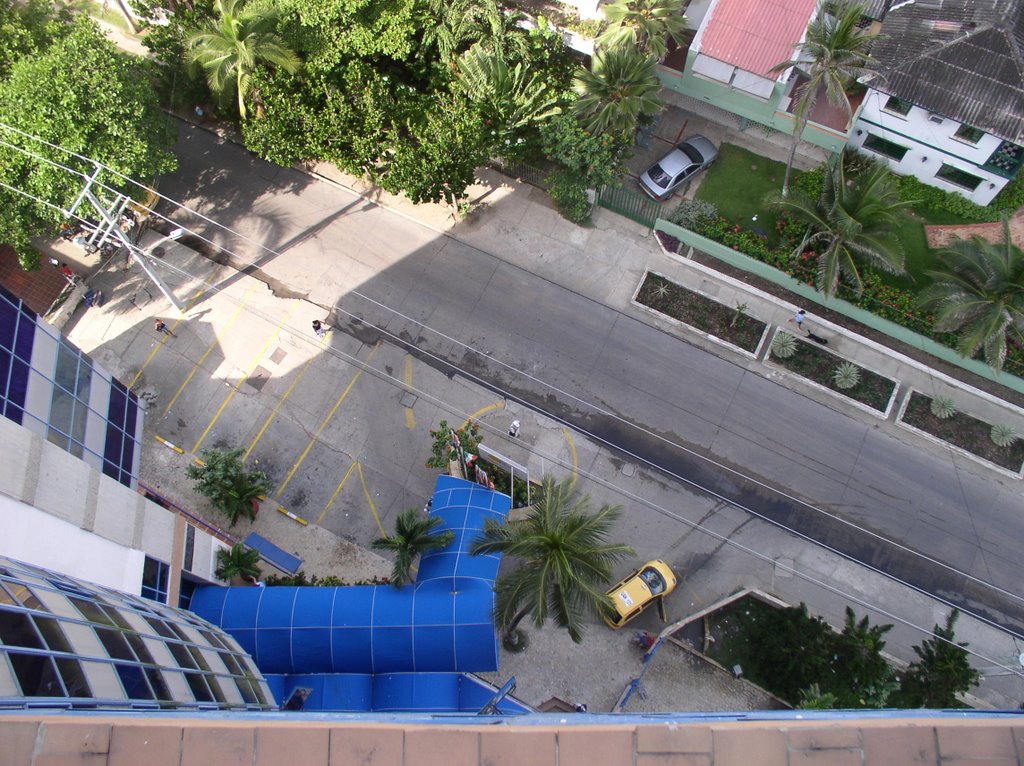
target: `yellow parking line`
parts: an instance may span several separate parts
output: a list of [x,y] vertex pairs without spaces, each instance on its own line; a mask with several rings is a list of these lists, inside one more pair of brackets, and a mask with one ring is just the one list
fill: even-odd
[[284,394],[275,406],[260,429],[256,436],[244,453],[241,459],[246,460],[259,442],[269,425],[276,416],[280,408],[289,397],[295,387],[316,358],[315,356],[309,359],[289,386]]
[[335,501],[338,495],[345,485],[358,464],[358,461],[354,461],[346,472],[344,476],[337,486],[328,502],[316,522],[319,525],[322,521]]
[[563,427],[563,432],[570,449],[572,460],[572,475],[569,487],[571,491],[574,488],[578,477],[578,456],[576,447],[574,441],[568,428]]
[[[406,385],[411,391],[413,380],[413,357],[407,353],[405,358],[404,379]],[[405,408],[405,417],[407,429],[411,430],[415,429],[416,423],[414,411],[410,406]]]
[[[168,339],[167,335],[161,335],[160,341],[150,354],[127,387],[133,389],[145,370],[155,357],[158,352]],[[186,311],[190,310],[201,297],[205,291],[199,291],[188,305]],[[172,326],[172,332],[177,329],[183,320],[180,316]]]
[[234,385],[215,415],[191,450],[192,453],[197,453],[201,445],[212,429],[233,397],[262,359],[271,345],[275,343],[291,315],[299,307],[299,301],[295,300],[292,304],[284,319],[279,323],[264,345],[252,359],[250,364],[245,373]]
[[[166,416],[198,370],[212,351],[221,344],[215,328],[215,335],[214,339],[189,373],[185,380],[179,387],[161,414],[161,418]],[[252,296],[261,284],[257,282],[243,297],[235,311],[221,329],[224,331],[230,328],[240,316]]]
[[485,414],[491,411],[505,408],[505,401],[500,401],[484,407],[471,414],[463,423],[461,427],[463,429],[467,427],[471,421],[477,420]]
[[290,470],[285,480],[276,493],[275,497],[279,499],[323,431],[365,370],[381,346],[380,341],[373,348],[367,358],[360,367],[358,371],[339,397],[301,454],[299,458]]
[[387,533],[384,528],[379,517],[377,510],[373,501],[362,470],[361,464],[357,463],[357,467],[364,493],[368,502],[376,522],[383,536],[387,536]]

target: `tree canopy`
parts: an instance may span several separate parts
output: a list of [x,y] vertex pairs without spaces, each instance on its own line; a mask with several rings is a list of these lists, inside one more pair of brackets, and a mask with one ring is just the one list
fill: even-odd
[[25,269],[38,265],[38,255],[30,247],[31,238],[55,233],[82,189],[81,177],[57,165],[85,174],[94,172],[93,160],[112,169],[99,174],[99,181],[139,197],[139,189],[116,174],[144,183],[175,167],[175,160],[167,150],[172,137],[166,116],[160,111],[148,63],[119,52],[112,42],[88,18],[79,18],[65,28],[56,28],[45,20],[46,31],[33,38],[49,45],[37,50],[30,47],[29,53],[12,64],[7,77],[0,81],[0,123],[51,143],[54,147],[7,129],[0,129],[0,188],[0,201],[6,213],[0,220],[0,240],[14,245]]

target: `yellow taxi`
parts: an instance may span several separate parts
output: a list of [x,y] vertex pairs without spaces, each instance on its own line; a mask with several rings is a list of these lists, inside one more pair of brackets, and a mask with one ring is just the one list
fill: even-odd
[[618,629],[637,616],[647,607],[671,593],[677,585],[677,578],[667,564],[660,560],[652,560],[633,572],[607,591],[607,596],[612,600],[613,610],[604,615],[605,622],[612,628]]

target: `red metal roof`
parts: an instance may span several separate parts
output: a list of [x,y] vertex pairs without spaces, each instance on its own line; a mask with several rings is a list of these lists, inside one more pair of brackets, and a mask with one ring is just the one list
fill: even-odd
[[819,0],[719,0],[712,10],[712,15],[704,31],[700,46],[700,52],[710,57],[732,64],[738,68],[768,77],[769,71],[774,65],[792,58]]

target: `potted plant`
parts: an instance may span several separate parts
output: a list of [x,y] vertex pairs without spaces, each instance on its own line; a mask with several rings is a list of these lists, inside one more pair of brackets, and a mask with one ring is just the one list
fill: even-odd
[[259,508],[259,500],[271,489],[271,482],[264,471],[257,469],[246,469],[241,457],[243,449],[229,450],[202,450],[199,463],[190,465],[186,469],[186,475],[193,480],[195,490],[210,499],[214,506],[229,516],[231,527],[242,517],[253,520]]

